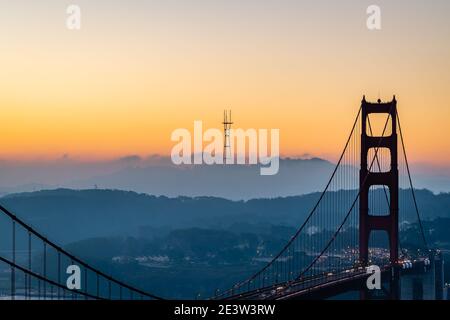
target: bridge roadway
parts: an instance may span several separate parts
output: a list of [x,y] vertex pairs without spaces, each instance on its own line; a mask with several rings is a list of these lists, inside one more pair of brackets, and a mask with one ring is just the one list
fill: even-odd
[[[287,282],[250,291],[240,294],[236,294],[226,298],[228,300],[278,300],[301,299],[325,299],[346,292],[353,290],[359,290],[364,287],[367,279],[372,273],[367,273],[367,268],[359,267],[357,268],[350,268],[338,273],[329,273],[301,279],[295,281]],[[422,269],[426,266],[424,258],[413,261],[411,267],[405,270],[407,272]],[[389,279],[393,269],[392,265],[386,265],[381,268],[381,275],[382,279]],[[402,269],[399,265],[394,267]]]

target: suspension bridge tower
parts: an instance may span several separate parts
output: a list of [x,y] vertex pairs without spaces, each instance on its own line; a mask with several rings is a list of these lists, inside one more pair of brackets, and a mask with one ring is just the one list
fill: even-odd
[[[399,210],[399,182],[398,163],[397,140],[397,102],[395,96],[391,102],[382,103],[379,99],[377,103],[366,102],[365,96],[362,101],[361,161],[360,176],[360,208],[359,216],[360,220],[359,233],[359,259],[362,264],[367,266],[369,262],[369,240],[372,231],[385,231],[389,239],[390,261],[392,266],[398,262],[398,250],[399,242],[398,238]],[[385,188],[387,187],[389,195],[389,210],[381,215],[373,215],[374,213],[369,206],[370,189],[372,186]],[[370,124],[369,119],[369,114],[386,114],[386,121],[383,132],[381,136],[373,136],[373,134],[368,132]],[[389,150],[390,154],[390,170],[385,172],[374,170],[379,160],[377,154],[381,148],[385,148]],[[369,155],[373,155],[373,159],[368,159]]]

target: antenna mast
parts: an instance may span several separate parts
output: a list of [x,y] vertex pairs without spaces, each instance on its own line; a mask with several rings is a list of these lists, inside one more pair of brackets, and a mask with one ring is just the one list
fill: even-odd
[[224,125],[224,141],[223,158],[223,162],[225,165],[227,158],[228,160],[231,156],[231,140],[230,135],[231,125],[233,124],[231,116],[231,110],[224,110],[224,119],[222,124]]

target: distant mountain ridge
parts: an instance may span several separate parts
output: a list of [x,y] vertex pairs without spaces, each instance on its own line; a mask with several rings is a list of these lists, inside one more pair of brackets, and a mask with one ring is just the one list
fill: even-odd
[[279,173],[273,176],[260,176],[260,165],[174,165],[169,157],[161,156],[152,156],[148,158],[143,158],[136,156],[128,156],[113,161],[85,163],[68,160],[61,160],[51,163],[22,164],[16,167],[13,163],[5,164],[0,162],[0,195],[5,194],[56,188],[89,189],[96,187],[104,189],[115,189],[126,190],[157,195],[164,195],[172,197],[181,196],[213,196],[237,200],[243,199],[276,197],[303,194],[321,190],[324,184],[334,168],[334,164],[326,160],[314,157],[305,159],[301,158],[280,158]]
[[[50,238],[63,244],[93,237],[113,236],[118,235],[149,236],[163,229],[168,230],[193,227],[218,229],[237,228],[246,224],[251,226],[274,224],[297,228],[304,220],[321,193],[314,193],[298,196],[267,199],[256,199],[245,201],[234,201],[213,197],[181,197],[171,198],[163,196],[152,196],[128,191],[112,190],[81,190],[57,189],[8,195],[0,198],[0,203]],[[450,194],[442,194],[436,195],[426,190],[418,190],[416,194],[423,219],[434,219],[438,217],[450,217]],[[415,214],[412,204],[407,209],[411,214],[411,222]],[[356,191],[338,191],[342,192],[353,192],[356,196]],[[402,190],[400,194],[411,192]]]
[[[319,158],[310,156],[298,158],[280,158],[279,173],[272,176],[260,176],[260,165],[174,165],[169,157],[154,155],[145,158],[135,155],[131,155],[112,160],[84,162],[66,158],[52,161],[19,163],[0,161],[0,195],[29,191],[60,188],[81,189],[117,189],[170,197],[185,196],[191,197],[204,196],[212,196],[235,200],[246,200],[256,198],[270,198],[292,196],[322,191],[335,167],[335,163]],[[412,165],[415,188],[424,188],[436,192],[450,192],[450,172],[444,168]],[[359,168],[348,168],[348,174],[352,174],[356,184],[359,176]]]
[[285,196],[293,196],[322,190],[335,165],[328,161],[318,158],[304,159],[282,158],[280,162],[280,166],[278,174],[271,176],[261,176],[259,171],[260,165],[184,165],[180,166],[168,165],[149,166],[143,167],[138,166],[125,168],[117,172],[88,179],[75,181],[68,185],[72,188],[89,188],[96,185],[102,188],[108,188],[140,192],[157,195],[163,195],[171,197],[182,196],[194,197],[201,196],[212,196],[235,200],[246,200],[254,198],[269,198]]

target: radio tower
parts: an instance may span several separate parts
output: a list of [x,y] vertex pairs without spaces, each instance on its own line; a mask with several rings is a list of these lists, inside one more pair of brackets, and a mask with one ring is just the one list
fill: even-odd
[[231,126],[233,123],[231,117],[231,110],[224,110],[224,119],[223,123],[224,127],[224,142],[223,159],[223,163],[225,164],[227,159],[231,156],[231,145],[230,132]]

